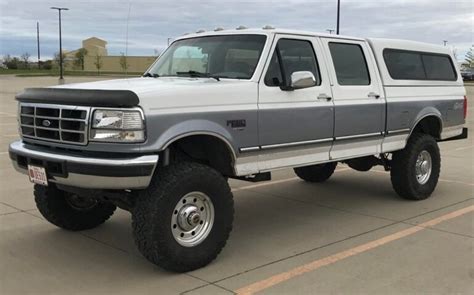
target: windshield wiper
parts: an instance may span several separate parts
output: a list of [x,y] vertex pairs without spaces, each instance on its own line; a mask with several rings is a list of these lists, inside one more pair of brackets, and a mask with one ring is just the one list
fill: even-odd
[[209,73],[204,73],[192,70],[184,72],[176,72],[177,75],[188,75],[191,77],[199,77],[208,78],[212,78],[218,81],[220,81],[220,78],[217,76],[212,75]]
[[152,74],[149,72],[146,73],[142,76],[145,77],[152,77],[156,78],[160,77],[159,75],[155,73],[153,74]]

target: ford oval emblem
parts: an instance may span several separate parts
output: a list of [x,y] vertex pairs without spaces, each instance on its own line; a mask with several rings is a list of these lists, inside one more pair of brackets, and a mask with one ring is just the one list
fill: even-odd
[[45,127],[49,127],[51,125],[51,121],[47,120],[43,120],[42,123],[43,126]]

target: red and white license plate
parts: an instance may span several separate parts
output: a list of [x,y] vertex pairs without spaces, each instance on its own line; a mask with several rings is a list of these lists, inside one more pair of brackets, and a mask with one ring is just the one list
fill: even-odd
[[28,166],[29,178],[31,182],[35,183],[36,184],[47,186],[48,184],[47,176],[45,168],[37,166],[29,165]]

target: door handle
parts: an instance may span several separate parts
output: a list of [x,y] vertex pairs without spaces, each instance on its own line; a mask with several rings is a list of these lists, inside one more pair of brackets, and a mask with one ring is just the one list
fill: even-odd
[[319,94],[317,98],[319,100],[323,100],[323,99],[327,101],[330,101],[332,98],[326,94],[324,93],[320,94]]
[[374,97],[375,99],[379,99],[380,97],[380,95],[374,92],[370,92],[368,95],[368,97]]

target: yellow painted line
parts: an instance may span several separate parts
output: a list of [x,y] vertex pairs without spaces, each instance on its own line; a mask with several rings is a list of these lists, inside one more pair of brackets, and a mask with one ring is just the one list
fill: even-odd
[[[439,178],[439,181],[443,182],[452,183],[461,184],[470,186],[474,186],[474,183],[462,182],[463,181],[450,180]],[[374,170],[370,170],[370,172],[373,172],[383,174],[388,174],[390,173],[386,171]]]
[[[292,177],[294,178],[290,178],[279,180],[278,180],[267,182],[251,185],[242,187],[234,188],[231,191],[233,192],[256,188],[261,187],[289,182],[298,180],[301,178],[297,177]],[[336,169],[335,172],[341,172],[346,170],[350,170],[350,168],[342,168],[340,169]]]
[[429,221],[419,224],[398,232],[391,234],[381,238],[352,248],[321,259],[319,259],[309,263],[270,277],[241,288],[235,291],[238,295],[248,295],[256,293],[289,280],[293,278],[315,270],[328,265],[335,263],[339,261],[376,248],[386,244],[414,234],[428,227],[431,227],[440,223],[474,211],[474,205],[472,205],[467,207],[447,214],[433,219]]

